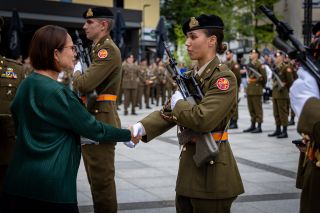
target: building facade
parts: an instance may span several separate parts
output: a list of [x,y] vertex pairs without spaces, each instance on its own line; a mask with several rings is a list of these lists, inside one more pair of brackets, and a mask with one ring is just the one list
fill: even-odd
[[34,32],[40,27],[48,24],[52,24],[62,26],[68,29],[72,37],[76,29],[80,32],[80,36],[84,41],[85,45],[91,44],[85,37],[82,27],[84,23],[82,16],[83,12],[89,7],[100,6],[104,6],[110,8],[115,14],[120,9],[126,25],[126,32],[124,38],[126,52],[134,54],[136,58],[140,58],[144,55],[148,55],[142,51],[154,51],[155,43],[155,39],[152,35],[159,19],[160,15],[160,4],[159,0],[59,0],[31,0],[27,1],[11,0],[9,1],[2,1],[0,11],[0,16],[4,16],[5,24],[1,32],[2,40],[0,47],[0,54],[10,57],[8,49],[8,43],[10,39],[8,35],[12,14],[12,10],[17,10],[23,25],[21,40],[22,46],[22,53],[23,57],[27,57],[29,44]]

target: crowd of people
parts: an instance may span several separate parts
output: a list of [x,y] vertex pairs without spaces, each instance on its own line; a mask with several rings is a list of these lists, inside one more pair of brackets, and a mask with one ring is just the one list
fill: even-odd
[[[186,38],[185,45],[190,58],[195,64],[189,69],[180,67],[186,77],[194,77],[203,92],[203,98],[192,102],[185,100],[163,61],[159,58],[149,65],[147,58],[138,63],[130,53],[122,62],[119,49],[110,36],[114,17],[112,11],[104,7],[87,8],[83,15],[85,22],[83,28],[88,39],[92,41],[91,60],[90,66],[84,69],[76,58],[76,48],[67,30],[59,26],[49,25],[42,27],[35,32],[30,45],[29,57],[33,72],[28,71],[19,62],[1,57],[1,85],[6,85],[5,90],[0,92],[1,97],[0,130],[4,140],[1,144],[0,154],[1,184],[0,210],[4,212],[78,212],[76,193],[76,178],[80,161],[82,155],[92,195],[94,212],[117,212],[117,201],[115,181],[115,150],[117,142],[131,142],[136,145],[139,141],[148,142],[177,125],[178,129],[177,136],[182,147],[181,152],[176,187],[176,209],[177,213],[192,212],[230,212],[231,205],[244,190],[240,174],[228,140],[228,129],[238,128],[238,113],[239,91],[243,88],[246,96],[251,124],[243,133],[262,133],[263,113],[263,103],[267,103],[271,95],[276,129],[269,137],[288,138],[287,129],[289,122],[290,96],[292,107],[299,117],[298,130],[304,138],[302,145],[297,146],[301,152],[299,186],[302,190],[301,205],[301,212],[313,213],[318,209],[315,194],[319,188],[319,113],[316,109],[319,104],[319,90],[316,80],[300,66],[298,73],[296,64],[280,51],[264,54],[262,58],[258,49],[251,49],[249,63],[236,62],[232,51],[223,43],[224,35],[224,24],[219,16],[203,14],[197,17],[190,17],[181,25]],[[126,117],[131,106],[131,115],[137,115],[137,108],[151,109],[151,104],[162,107],[126,129],[122,129],[118,112],[120,103],[124,105],[123,112]],[[209,134],[214,140],[221,151],[200,163],[194,157],[198,143],[204,143],[203,133]],[[315,61],[319,60],[320,38],[320,22],[314,29],[315,38],[310,47]],[[82,143],[80,136],[90,139],[94,143]],[[226,59],[224,63],[217,57],[225,53]]]

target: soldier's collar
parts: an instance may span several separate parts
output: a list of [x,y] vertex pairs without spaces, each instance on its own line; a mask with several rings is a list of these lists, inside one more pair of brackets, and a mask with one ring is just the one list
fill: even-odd
[[94,43],[95,48],[97,45],[97,47],[103,44],[107,39],[111,39],[111,36],[107,34],[108,35],[103,36],[95,45]]

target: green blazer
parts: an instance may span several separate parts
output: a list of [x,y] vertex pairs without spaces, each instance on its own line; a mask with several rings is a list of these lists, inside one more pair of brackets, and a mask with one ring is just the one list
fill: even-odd
[[[176,121],[167,121],[161,118],[159,111],[155,111],[146,117],[141,121],[146,131],[146,136],[143,137],[143,141],[147,142],[160,135],[168,130],[177,124],[191,129],[197,132],[210,132],[223,131],[227,124],[235,109],[237,98],[237,81],[233,72],[228,69],[226,65],[222,65],[217,57],[206,67],[202,74],[197,80],[204,94],[204,97],[199,104],[193,106],[186,101],[182,100],[178,101],[173,111],[173,115]],[[224,142],[219,145],[220,151],[217,157],[213,159],[212,164],[209,163],[198,168],[195,164],[192,157],[195,153],[196,144],[187,143],[182,150],[180,158],[176,189],[177,194],[193,198],[212,199],[221,199],[234,197],[244,192],[243,185],[229,142]],[[201,144],[201,141],[196,142]]]
[[58,203],[77,203],[76,188],[76,179],[81,156],[80,135],[93,140],[106,142],[117,141],[129,141],[131,137],[129,130],[115,128],[110,125],[98,121],[90,114],[87,111],[75,94],[67,87],[48,77],[35,73],[33,73],[22,82],[12,103],[11,109],[17,129],[17,142],[14,154],[8,169],[4,187],[5,192],[11,194],[44,201]]

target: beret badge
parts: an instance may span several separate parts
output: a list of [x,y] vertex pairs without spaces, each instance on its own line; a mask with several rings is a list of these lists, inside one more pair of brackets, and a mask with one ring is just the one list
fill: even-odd
[[93,16],[93,12],[91,8],[89,8],[86,14],[87,17],[92,17]]
[[191,17],[190,20],[189,24],[189,28],[191,29],[195,27],[199,26],[199,22],[198,21],[195,17]]

